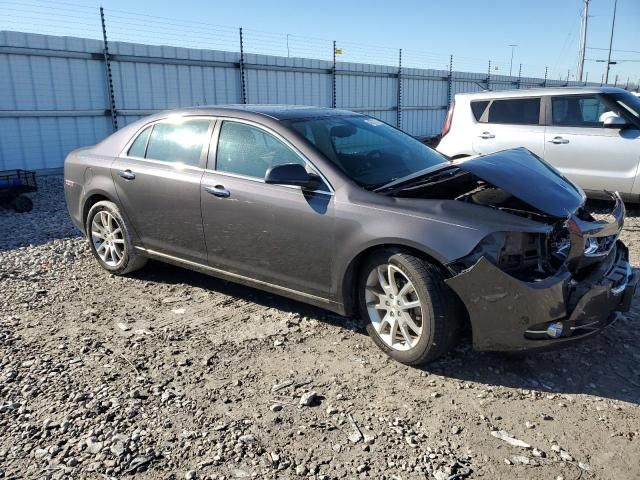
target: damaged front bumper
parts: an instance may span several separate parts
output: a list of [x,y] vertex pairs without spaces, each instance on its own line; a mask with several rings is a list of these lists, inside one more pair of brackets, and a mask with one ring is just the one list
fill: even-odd
[[[616,235],[598,264],[591,266],[589,273],[577,279],[568,268],[563,268],[553,276],[533,282],[519,280],[504,272],[483,256],[474,265],[446,281],[464,303],[468,311],[473,333],[473,345],[476,350],[505,351],[526,351],[552,348],[592,336],[617,319],[620,314],[629,310],[640,275],[638,269],[631,268],[627,247],[616,238],[623,225],[624,211],[616,207],[613,212],[615,220],[609,224],[597,221],[598,230],[581,224],[581,230],[598,238],[604,238],[603,234]],[[574,229],[574,237],[579,235],[579,229]]]

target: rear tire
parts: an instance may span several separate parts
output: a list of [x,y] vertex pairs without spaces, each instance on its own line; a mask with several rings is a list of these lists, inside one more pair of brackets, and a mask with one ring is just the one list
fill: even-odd
[[360,270],[358,286],[360,313],[366,323],[367,331],[377,345],[392,358],[404,364],[414,366],[423,365],[432,361],[450,351],[458,341],[463,322],[458,299],[453,292],[444,282],[445,276],[440,268],[416,256],[391,250],[385,250],[374,253],[366,260]]
[[147,258],[137,252],[131,238],[131,228],[124,219],[117,205],[109,201],[99,201],[92,206],[88,213],[85,226],[91,251],[102,268],[116,275],[123,275],[142,268],[147,262]]

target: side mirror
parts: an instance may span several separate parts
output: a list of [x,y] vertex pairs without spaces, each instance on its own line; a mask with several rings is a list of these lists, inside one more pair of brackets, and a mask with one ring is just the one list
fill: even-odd
[[270,184],[289,185],[298,186],[304,189],[315,189],[320,183],[320,178],[314,174],[310,174],[301,164],[280,164],[272,167],[268,169],[265,175],[265,183]]
[[603,123],[604,128],[610,128],[621,129],[627,126],[628,125],[625,119],[619,116],[615,115],[616,116],[610,116],[605,119]]

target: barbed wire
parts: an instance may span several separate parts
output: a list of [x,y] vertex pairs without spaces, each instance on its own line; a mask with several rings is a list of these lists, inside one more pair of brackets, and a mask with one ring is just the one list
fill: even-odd
[[[105,8],[106,30],[110,41],[152,45],[233,52],[239,52],[239,27],[218,24],[200,20],[172,18],[114,8]],[[61,36],[80,35],[85,38],[102,39],[102,33],[98,7],[69,1],[31,0],[0,0],[0,30],[15,30]],[[334,57],[333,40],[295,34],[271,32],[257,29],[243,28],[243,45],[245,54],[259,54],[282,57],[311,59],[332,62]],[[453,59],[453,70],[497,77],[506,76],[517,77],[519,72],[523,78],[543,78],[546,69],[548,79],[571,79],[571,73],[558,67],[568,47],[574,41],[575,21],[553,65],[524,65],[493,59],[489,68],[489,59],[460,55],[455,55]],[[337,50],[335,55],[337,63],[361,63],[398,68],[399,48],[339,40],[335,42]],[[402,50],[402,68],[408,68],[449,71],[450,54],[409,48]],[[613,49],[617,52],[635,54],[640,52],[636,50]],[[586,47],[593,51],[608,50],[600,47]],[[623,62],[634,62],[639,60],[624,58]]]

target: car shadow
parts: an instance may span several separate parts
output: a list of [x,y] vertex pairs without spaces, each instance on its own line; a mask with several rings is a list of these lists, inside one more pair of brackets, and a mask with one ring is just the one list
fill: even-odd
[[[421,368],[423,371],[459,380],[483,384],[487,387],[506,387],[543,393],[547,395],[568,395],[583,394],[640,404],[640,372],[638,368],[640,336],[640,328],[638,307],[634,307],[625,319],[604,330],[601,334],[563,349],[541,353],[532,353],[519,355],[472,351],[469,332],[462,340],[459,346],[451,353],[439,360]],[[142,280],[175,285],[184,284],[216,292],[255,303],[264,307],[294,313],[329,324],[338,328],[346,328],[367,335],[359,322],[307,304],[215,278],[207,275],[151,260],[146,268],[134,273],[132,277]],[[640,301],[637,294],[633,305],[638,305]]]

